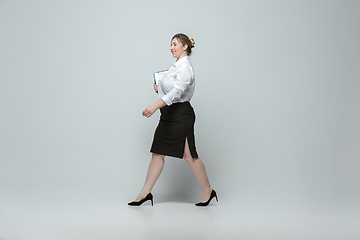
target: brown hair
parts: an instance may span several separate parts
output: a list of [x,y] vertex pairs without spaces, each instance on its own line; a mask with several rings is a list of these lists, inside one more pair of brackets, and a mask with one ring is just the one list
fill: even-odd
[[176,38],[177,39],[178,39],[183,46],[187,45],[188,46],[186,50],[187,51],[187,55],[190,56],[192,52],[192,49],[190,48],[193,48],[195,44],[195,40],[193,38],[189,39],[190,38],[186,35],[181,33],[177,33],[179,34],[175,34],[172,38],[171,41]]

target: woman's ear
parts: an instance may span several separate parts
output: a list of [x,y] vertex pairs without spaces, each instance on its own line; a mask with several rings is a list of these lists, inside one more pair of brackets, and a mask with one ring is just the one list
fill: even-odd
[[186,51],[188,47],[188,45],[184,45],[183,47],[183,51]]

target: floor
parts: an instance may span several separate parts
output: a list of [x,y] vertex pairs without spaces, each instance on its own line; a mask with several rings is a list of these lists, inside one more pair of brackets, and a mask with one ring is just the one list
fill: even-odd
[[22,192],[21,194],[17,193],[7,194],[0,199],[0,240],[104,240],[127,239],[137,240],[188,239],[267,239],[306,240],[311,239],[328,240],[337,239],[351,240],[360,239],[360,218],[358,213],[333,211],[333,212],[312,213],[297,211],[266,211],[249,208],[229,199],[219,197],[219,203],[214,199],[208,207],[202,208],[194,206],[194,202],[180,201],[182,202],[168,201],[154,195],[154,206],[148,201],[140,207],[131,207],[127,205],[127,199],[117,196],[98,196],[87,194],[54,194]]

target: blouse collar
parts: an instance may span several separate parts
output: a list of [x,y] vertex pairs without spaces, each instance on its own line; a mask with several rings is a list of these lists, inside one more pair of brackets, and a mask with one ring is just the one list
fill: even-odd
[[189,56],[184,56],[186,57],[183,57],[178,60],[173,64],[174,66],[175,67],[179,65],[180,63],[188,61],[186,62],[189,62]]

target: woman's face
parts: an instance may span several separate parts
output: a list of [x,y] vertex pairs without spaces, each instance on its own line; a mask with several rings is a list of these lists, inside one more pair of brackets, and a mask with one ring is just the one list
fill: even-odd
[[171,47],[170,49],[174,58],[179,59],[187,55],[186,48],[187,50],[187,45],[183,46],[179,41],[177,38],[174,38],[171,43]]

